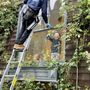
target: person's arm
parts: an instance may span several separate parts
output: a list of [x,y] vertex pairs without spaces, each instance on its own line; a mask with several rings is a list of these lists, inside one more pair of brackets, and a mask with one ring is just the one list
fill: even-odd
[[47,35],[47,39],[51,41],[52,42],[53,41],[53,37],[49,35]]
[[48,4],[48,0],[44,0],[42,7],[42,16],[44,20],[46,27],[50,29],[51,27],[52,29],[52,25],[48,22],[47,12]]
[[60,46],[60,42],[59,44],[54,45],[54,47],[59,47]]
[[42,7],[42,16],[44,20],[45,23],[48,23],[47,10],[48,4],[48,0],[44,0]]

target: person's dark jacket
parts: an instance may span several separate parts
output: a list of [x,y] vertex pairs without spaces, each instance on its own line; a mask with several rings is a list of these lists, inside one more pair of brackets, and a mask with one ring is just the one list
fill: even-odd
[[53,37],[48,35],[47,38],[49,40],[52,42],[51,49],[51,53],[59,53],[60,47],[60,40],[58,38],[57,40],[53,38]]

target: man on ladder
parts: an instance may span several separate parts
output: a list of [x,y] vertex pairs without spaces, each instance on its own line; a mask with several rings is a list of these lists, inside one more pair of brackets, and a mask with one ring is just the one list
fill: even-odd
[[33,23],[33,21],[35,21],[38,14],[41,8],[42,12],[42,16],[44,20],[45,24],[47,28],[52,28],[52,27],[48,22],[47,12],[48,0],[24,0],[22,8],[20,12],[20,14],[22,19],[23,20],[18,22],[19,26],[18,24],[19,29],[19,33],[18,34],[15,42],[14,49],[21,50],[23,50],[25,46],[22,44],[25,42],[32,30],[33,29],[27,30],[27,27]]

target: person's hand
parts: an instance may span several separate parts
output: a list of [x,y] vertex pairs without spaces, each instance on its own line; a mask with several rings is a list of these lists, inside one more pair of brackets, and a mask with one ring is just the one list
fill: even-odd
[[53,28],[53,27],[49,22],[48,24],[47,22],[46,27],[49,29]]
[[48,33],[46,37],[49,37],[51,35],[49,34]]

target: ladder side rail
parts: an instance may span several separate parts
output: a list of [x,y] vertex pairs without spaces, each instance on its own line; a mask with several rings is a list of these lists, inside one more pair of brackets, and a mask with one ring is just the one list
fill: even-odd
[[[33,24],[33,26],[31,26],[32,31],[28,38],[26,42],[29,44],[26,45],[26,49],[28,49],[30,45],[31,40],[34,32],[34,30],[33,30],[36,25],[38,24],[39,20],[38,18],[38,21],[34,21]],[[30,26],[26,29],[30,30]]]
[[31,40],[32,34],[33,36],[33,30],[32,33],[29,35],[27,43],[26,42],[26,46],[23,51],[21,55],[19,63],[14,77],[11,84],[10,89],[11,90],[13,90],[17,80],[19,72],[20,72],[21,68],[21,63],[24,59],[25,52],[29,43],[28,44],[28,40],[30,42]]
[[13,50],[12,54],[7,65],[5,70],[4,71],[3,75],[1,79],[0,86],[0,90],[1,90],[2,86],[4,82],[4,78],[6,74],[7,73],[8,73],[10,65],[10,63],[13,57],[14,53],[15,50]]
[[16,70],[15,74],[10,87],[10,90],[13,90],[17,80],[19,72],[20,72],[21,68],[21,63],[24,59],[25,52],[25,48],[24,51],[23,51],[21,56],[20,59],[19,63]]
[[[20,72],[21,68],[21,64],[24,59],[25,52],[28,48],[30,44],[32,36],[33,36],[33,32],[35,31],[32,31],[27,40],[26,43],[25,47],[20,58],[20,59],[16,72],[11,84],[10,89],[11,90],[13,90],[17,80],[19,72]],[[29,29],[27,30],[32,29],[38,24],[39,20],[34,22],[36,23],[32,25],[34,26],[31,26],[31,29],[29,26]]]

